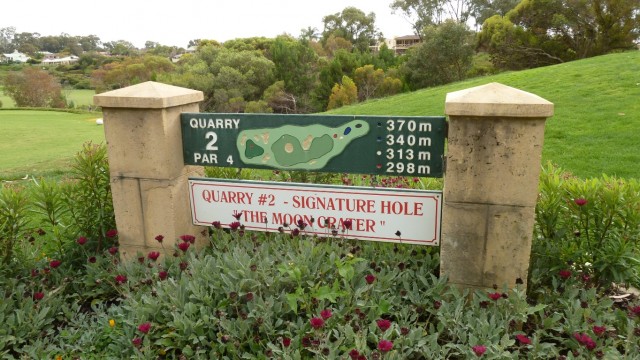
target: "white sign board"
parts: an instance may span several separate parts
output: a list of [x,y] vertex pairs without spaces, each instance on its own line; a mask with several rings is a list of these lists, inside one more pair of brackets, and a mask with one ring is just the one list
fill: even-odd
[[211,226],[216,221],[225,229],[234,223],[240,223],[248,230],[274,232],[299,233],[309,236],[334,237],[424,245],[439,245],[440,235],[442,192],[364,187],[349,187],[288,183],[245,181],[232,181],[216,179],[189,179],[189,187],[193,222],[197,225]]

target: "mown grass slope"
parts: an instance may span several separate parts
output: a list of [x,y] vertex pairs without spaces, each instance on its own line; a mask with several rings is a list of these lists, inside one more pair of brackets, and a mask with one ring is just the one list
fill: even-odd
[[83,142],[91,141],[97,143],[104,142],[104,131],[102,126],[96,125],[95,119],[102,116],[98,113],[91,113],[77,114],[53,111],[19,110],[2,110],[0,114],[0,180],[9,180],[28,175],[36,175],[46,173],[63,173],[68,171],[68,163],[82,147]]
[[604,174],[630,178],[640,178],[640,50],[608,55],[546,67],[479,78],[363,103],[338,109],[330,112],[336,114],[402,115],[443,115],[446,93],[493,82],[497,82],[539,95],[555,104],[555,115],[546,122],[543,162],[551,161],[580,177],[594,177]]

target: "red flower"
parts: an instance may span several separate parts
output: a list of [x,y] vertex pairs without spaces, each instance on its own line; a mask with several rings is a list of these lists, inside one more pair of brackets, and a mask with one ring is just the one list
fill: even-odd
[[572,274],[570,270],[564,269],[562,270],[560,270],[558,274],[561,278],[566,280],[566,279],[570,278]]
[[284,347],[289,347],[291,343],[291,339],[287,337],[283,337],[282,339],[282,343]]
[[184,252],[186,252],[190,246],[190,243],[188,242],[183,242],[178,244],[178,248]]
[[365,280],[367,283],[368,284],[372,284],[376,279],[375,275],[371,274],[369,274],[365,276]]
[[320,312],[320,316],[325,320],[330,319],[328,318],[332,317],[332,311],[329,309],[325,309]]
[[631,307],[631,312],[633,315],[640,316],[640,306],[636,306],[632,308]]
[[291,235],[294,237],[298,236],[300,234],[300,230],[298,228],[294,228],[291,232]]
[[380,340],[377,347],[381,352],[387,352],[391,350],[393,346],[393,344],[391,341],[387,340]]
[[116,247],[112,247],[108,249],[108,251],[111,255],[115,255],[118,251],[118,248]]
[[376,321],[377,325],[378,326],[380,330],[385,331],[391,327],[391,321],[384,319],[380,319]]
[[151,323],[150,322],[146,322],[138,326],[138,330],[143,333],[146,334],[150,331],[151,327]]
[[164,238],[164,236],[162,235],[157,235],[155,238],[155,240],[159,242],[160,243],[162,243]]
[[183,242],[187,243],[191,243],[191,244],[195,243],[195,237],[192,235],[182,235],[179,237]]
[[304,230],[306,228],[307,224],[301,219],[297,221],[297,226],[300,230]]
[[76,244],[83,245],[87,242],[87,238],[83,236],[79,237],[76,241],[78,243]]
[[596,343],[595,342],[592,338],[585,334],[580,333],[576,333],[575,332],[574,337],[581,345],[585,346],[588,350],[592,350],[596,347]]
[[109,238],[114,238],[116,235],[117,237],[118,231],[115,229],[111,229],[107,231],[105,235]]
[[358,360],[360,354],[356,349],[352,349],[349,353],[350,358],[353,360]]
[[434,300],[434,307],[437,311],[442,305],[441,301],[436,300],[435,302]]
[[472,347],[473,352],[477,355],[476,356],[480,357],[485,353],[487,349],[486,346],[482,345],[476,345]]
[[529,339],[526,335],[520,334],[519,334],[515,336],[518,342],[523,345],[529,345],[532,343],[530,337]]
[[33,294],[33,299],[37,301],[39,301],[43,299],[44,297],[44,293],[42,292],[37,292]]
[[97,259],[95,256],[91,256],[93,257],[89,257],[88,260],[89,263],[96,263]]
[[124,275],[120,275],[120,274],[115,277],[115,279],[116,283],[121,284],[127,282],[127,277]]
[[582,198],[576,198],[575,200],[574,198],[574,203],[579,206],[581,207],[587,204],[589,202],[586,199]]
[[156,251],[151,251],[153,252],[149,252],[148,256],[147,256],[150,260],[155,261],[159,258],[160,254],[160,253]]
[[168,272],[164,271],[160,271],[158,274],[158,275],[160,279],[161,280],[165,280],[168,276]]
[[132,340],[132,344],[137,347],[141,346],[142,343],[142,339],[138,337],[137,337],[133,339]]
[[248,292],[245,296],[246,301],[252,301],[254,297],[254,294],[252,292]]
[[220,229],[221,227],[221,225],[220,221],[213,221],[212,224],[213,227],[217,229]]
[[241,220],[239,219],[241,218],[243,213],[242,212],[234,211],[235,212],[231,215],[237,220]]
[[348,230],[351,230],[352,228],[352,221],[351,219],[347,219],[342,221],[343,227]]
[[51,260],[49,264],[51,268],[56,268],[60,266],[61,265],[61,261],[57,260]]
[[229,224],[229,228],[233,231],[237,230],[241,226],[240,222],[234,221],[236,222],[233,222]]
[[321,318],[315,317],[311,319],[310,318],[310,323],[313,328],[316,329],[322,328],[324,325],[324,320]]
[[599,326],[595,325],[597,326],[593,326],[592,330],[596,336],[600,336],[606,332],[606,327],[604,326]]
[[495,301],[499,300],[502,296],[502,294],[497,292],[493,293],[488,294],[489,298]]

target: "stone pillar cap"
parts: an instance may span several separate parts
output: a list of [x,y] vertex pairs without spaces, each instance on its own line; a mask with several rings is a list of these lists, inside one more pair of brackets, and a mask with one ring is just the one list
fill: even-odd
[[95,105],[107,108],[137,108],[158,109],[172,107],[199,102],[204,99],[203,93],[200,91],[174,86],[156,82],[150,81],[96,95],[93,98]]
[[554,104],[538,96],[518,89],[494,82],[488,84],[454,92],[447,94],[445,104],[445,114],[451,116],[504,117],[533,118],[546,118],[552,116],[554,111]]

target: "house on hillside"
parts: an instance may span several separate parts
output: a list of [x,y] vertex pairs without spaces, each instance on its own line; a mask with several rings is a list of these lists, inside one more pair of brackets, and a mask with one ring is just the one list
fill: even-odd
[[14,50],[14,52],[10,54],[3,54],[4,58],[3,62],[17,62],[24,63],[26,62],[31,58],[25,54],[21,53],[16,50]]
[[43,66],[44,65],[68,65],[79,61],[79,57],[78,57],[74,55],[70,55],[70,56],[60,58],[46,59],[42,61]]
[[378,52],[383,44],[386,44],[387,48],[388,48],[394,51],[397,56],[403,54],[411,47],[421,43],[421,38],[416,35],[408,35],[404,36],[395,37],[390,39],[386,39],[382,42],[376,45],[371,47],[371,51]]
[[42,55],[42,60],[48,60],[57,58],[57,55],[53,53],[46,51],[39,51],[38,53]]

